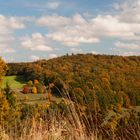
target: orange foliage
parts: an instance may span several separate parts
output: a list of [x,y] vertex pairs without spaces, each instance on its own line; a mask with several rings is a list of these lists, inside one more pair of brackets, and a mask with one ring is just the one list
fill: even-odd
[[32,89],[32,93],[35,94],[37,94],[37,88],[34,86]]

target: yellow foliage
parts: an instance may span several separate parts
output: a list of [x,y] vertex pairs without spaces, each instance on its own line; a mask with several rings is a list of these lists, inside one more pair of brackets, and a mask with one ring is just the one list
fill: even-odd
[[39,83],[39,81],[35,79],[34,82],[35,85]]
[[7,100],[6,101],[6,97],[3,95],[4,94],[0,92],[0,112],[1,120],[3,120],[6,115],[7,117],[7,114],[10,108],[10,106]]
[[110,126],[112,131],[114,131],[116,129],[118,122],[114,119],[111,123],[110,121]]
[[52,94],[49,92],[48,91],[47,98],[50,102],[51,100]]
[[42,86],[40,90],[42,90],[39,92],[44,93],[45,93],[45,86]]
[[4,74],[5,75],[7,68],[7,67],[3,60],[0,58],[0,85],[3,79]]
[[31,86],[33,85],[33,83],[30,79],[30,81],[28,81],[28,85]]
[[28,96],[25,96],[25,99],[26,101],[30,99],[29,98]]
[[121,113],[122,112],[122,108],[121,104],[117,104],[116,107],[117,105],[117,111]]
[[32,93],[35,94],[37,94],[37,88],[34,86],[32,89]]
[[108,89],[110,84],[108,79],[106,78],[102,78],[102,80],[104,84]]

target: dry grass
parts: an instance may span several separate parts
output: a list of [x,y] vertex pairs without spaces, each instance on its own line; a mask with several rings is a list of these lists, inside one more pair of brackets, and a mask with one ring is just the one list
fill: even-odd
[[139,135],[140,129],[140,125],[136,124],[132,126],[128,126],[128,128],[123,129],[118,132],[123,134],[119,135],[118,135],[112,131],[110,132],[109,130],[101,128],[101,124],[98,119],[97,121],[99,122],[93,121],[97,118],[93,118],[93,116],[89,111],[90,121],[85,115],[85,118],[81,117],[82,115],[80,111],[71,100],[67,99],[64,100],[67,108],[67,114],[60,113],[59,111],[51,109],[47,114],[45,111],[43,117],[39,119],[35,117],[29,117],[26,121],[22,122],[20,122],[20,117],[18,123],[18,119],[16,119],[13,127],[9,129],[9,125],[0,128],[0,140],[130,140],[128,139],[139,140],[140,138],[140,133]]
[[7,125],[7,129],[5,126],[5,130],[1,128],[0,135],[0,140],[96,140],[98,139],[97,136],[96,132],[93,132],[89,134],[87,132],[85,124],[83,122],[79,116],[76,109],[74,105],[71,101],[65,100],[66,104],[69,104],[68,109],[68,114],[66,118],[66,116],[61,114],[56,111],[53,112],[53,110],[50,111],[47,116],[45,114],[44,117],[38,121],[33,117],[22,124],[20,124],[22,127],[22,131],[20,135],[19,134],[18,125],[16,121],[15,122],[14,130],[8,128],[9,126]]

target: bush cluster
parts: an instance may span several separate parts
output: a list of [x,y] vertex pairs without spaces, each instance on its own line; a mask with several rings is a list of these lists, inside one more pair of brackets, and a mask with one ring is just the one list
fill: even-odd
[[41,94],[46,93],[46,87],[41,83],[37,80],[31,81],[32,80],[28,81],[28,82],[25,86],[24,84],[23,91],[21,91],[25,94],[31,93],[36,94]]

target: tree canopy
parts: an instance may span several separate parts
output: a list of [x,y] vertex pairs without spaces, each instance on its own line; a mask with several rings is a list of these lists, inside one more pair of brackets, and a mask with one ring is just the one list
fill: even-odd
[[3,78],[6,73],[7,67],[4,61],[0,58],[0,85],[1,87],[1,83]]
[[66,91],[70,95],[72,100],[78,101],[81,104],[92,105],[86,102],[90,102],[96,99],[97,104],[102,108],[106,109],[119,104],[122,106],[127,107],[131,105],[140,105],[140,56],[132,56],[128,57],[118,56],[96,55],[88,54],[77,54],[79,55],[65,56],[48,60],[41,60],[31,63],[26,63],[8,64],[9,68],[7,75],[17,74],[21,74],[25,76],[27,80],[33,80],[37,79],[40,83],[41,82],[48,87],[50,83],[53,83],[54,87],[51,87],[51,92],[60,96],[65,96]]

